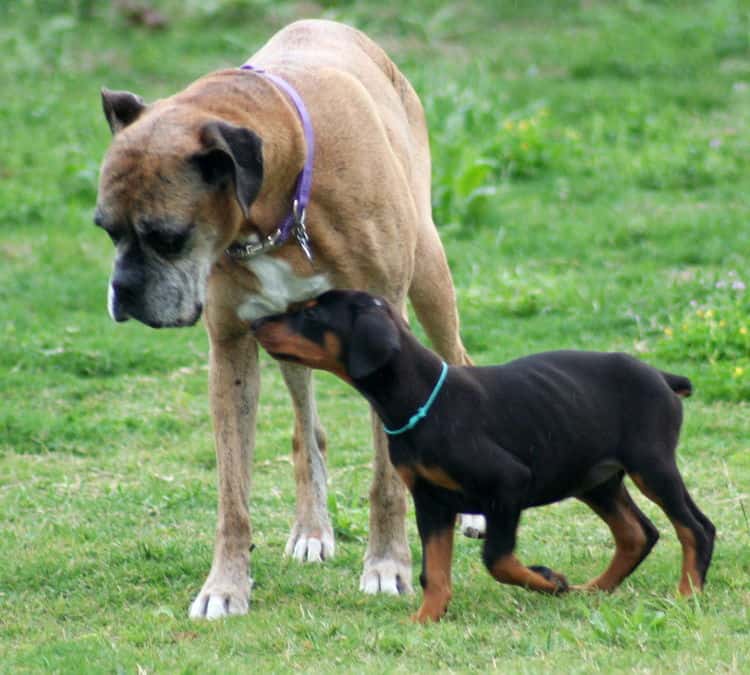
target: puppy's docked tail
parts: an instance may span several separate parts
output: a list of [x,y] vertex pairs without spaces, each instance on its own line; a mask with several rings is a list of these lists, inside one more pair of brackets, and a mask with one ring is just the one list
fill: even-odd
[[693,390],[691,381],[686,377],[661,371],[660,373],[667,384],[677,395],[683,398],[689,397],[692,393]]

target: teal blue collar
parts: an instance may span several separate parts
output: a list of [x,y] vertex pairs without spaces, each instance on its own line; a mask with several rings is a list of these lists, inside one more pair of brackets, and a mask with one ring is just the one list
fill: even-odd
[[443,361],[442,364],[442,370],[438,380],[433,390],[425,404],[419,408],[415,414],[411,416],[406,425],[394,430],[389,429],[384,425],[383,427],[386,434],[391,435],[398,435],[410,430],[416,426],[422,419],[426,417],[429,411],[442,387],[446,378],[448,370],[447,364]]

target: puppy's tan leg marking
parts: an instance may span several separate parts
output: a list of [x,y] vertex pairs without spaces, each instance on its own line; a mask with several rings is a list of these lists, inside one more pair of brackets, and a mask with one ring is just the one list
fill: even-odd
[[375,451],[374,464],[374,473],[370,496],[371,503],[368,546],[365,556],[363,573],[360,580],[360,590],[370,594],[381,592],[392,594],[413,592],[411,582],[411,557],[405,530],[406,499],[404,484],[389,459],[387,438],[382,427],[382,423],[377,415],[371,410]]
[[[535,591],[553,594],[561,591],[560,583],[549,580],[540,574],[521,564],[512,553],[501,557],[490,566],[490,572],[495,579],[502,583],[520,586]],[[564,579],[560,574],[555,576],[564,583]]]
[[209,330],[211,338],[210,361],[210,398],[215,437],[218,474],[218,518],[213,563],[207,579],[190,608],[190,617],[214,619],[233,614],[247,613],[251,582],[248,575],[251,528],[248,508],[249,486],[249,468],[253,455],[259,384],[258,355],[257,344],[249,333],[242,333],[223,340],[217,338],[216,333]]
[[649,489],[642,477],[637,474],[633,473],[629,476],[645,496],[658,505],[664,510],[674,527],[681,545],[683,555],[681,576],[678,588],[680,594],[686,597],[690,596],[695,592],[700,592],[703,588],[703,582],[698,566],[698,555],[695,535],[690,529],[673,517],[665,507],[664,503],[653,491]]
[[648,545],[648,540],[636,515],[620,501],[617,502],[616,510],[613,514],[602,511],[597,505],[582,498],[608,525],[615,540],[616,550],[613,558],[605,572],[581,586],[575,590],[592,590],[613,591],[627,577],[643,558],[644,550]]
[[326,442],[324,433],[320,425],[313,390],[311,369],[292,363],[280,362],[280,368],[292,398],[295,414],[295,425],[293,443],[294,470],[297,492],[296,519],[286,545],[286,554],[301,562],[319,562],[333,557],[335,549],[333,532],[327,509],[327,476],[325,458]]
[[423,601],[419,610],[411,617],[414,622],[424,623],[430,621],[439,621],[446,612],[452,595],[451,571],[453,550],[454,528],[450,527],[449,529],[433,534],[424,545],[424,552],[425,584]]
[[686,597],[690,596],[695,592],[700,592],[703,588],[703,584],[697,564],[698,557],[695,536],[691,530],[673,519],[670,520],[675,528],[683,550],[683,559],[681,577],[678,588],[680,594]]

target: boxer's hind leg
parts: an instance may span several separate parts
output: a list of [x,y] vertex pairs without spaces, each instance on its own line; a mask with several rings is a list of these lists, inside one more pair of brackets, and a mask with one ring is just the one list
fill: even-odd
[[[437,352],[449,363],[455,365],[471,365],[471,361],[462,342],[459,331],[459,322],[456,299],[452,278],[443,247],[433,223],[429,222],[420,231],[415,259],[415,269],[409,293],[409,297],[419,320]],[[459,518],[459,526],[464,535],[473,538],[483,538],[486,528],[484,516],[461,514]]]
[[415,255],[414,271],[408,295],[420,323],[423,327],[436,351],[451,365],[471,365],[472,363],[462,342],[459,330],[459,320],[455,292],[451,274],[443,247],[434,224],[430,223],[420,227]]
[[406,497],[404,484],[392,465],[388,453],[388,443],[381,421],[376,413],[372,411],[373,434],[375,451],[373,466],[373,479],[370,495],[370,510],[369,537],[359,589],[369,594],[382,592],[392,594],[412,593],[412,583],[411,556],[405,529]]
[[294,471],[296,486],[296,519],[286,545],[286,554],[301,562],[319,562],[334,557],[334,535],[327,509],[326,439],[319,421],[313,390],[312,372],[309,368],[288,362],[278,362],[293,402],[295,417],[293,444]]

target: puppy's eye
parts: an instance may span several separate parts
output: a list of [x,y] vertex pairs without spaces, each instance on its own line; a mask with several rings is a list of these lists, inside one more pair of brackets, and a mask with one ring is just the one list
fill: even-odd
[[319,312],[317,306],[312,306],[310,307],[303,308],[302,315],[306,320],[316,320],[319,316]]

